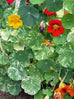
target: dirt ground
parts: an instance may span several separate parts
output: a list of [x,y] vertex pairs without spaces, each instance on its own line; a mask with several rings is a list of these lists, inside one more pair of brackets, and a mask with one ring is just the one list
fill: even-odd
[[0,90],[0,99],[34,99],[34,97],[24,93],[25,92],[22,92],[17,96],[10,95],[9,93],[1,92]]

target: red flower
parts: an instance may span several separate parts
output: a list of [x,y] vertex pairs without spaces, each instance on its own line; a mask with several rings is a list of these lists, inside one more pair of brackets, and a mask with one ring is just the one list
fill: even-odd
[[47,28],[48,33],[52,33],[53,37],[56,37],[60,35],[61,34],[63,34],[65,29],[63,28],[65,27],[61,27],[62,23],[63,22],[57,19],[49,21],[49,26]]
[[54,16],[52,15],[56,16],[56,12],[51,12],[46,8],[43,13],[47,15],[48,16]]
[[14,2],[14,0],[7,0],[7,3],[10,4]]
[[69,14],[68,10],[67,12],[66,10],[64,13],[65,16],[65,14]]
[[30,2],[31,1],[27,0],[26,3],[27,6]]

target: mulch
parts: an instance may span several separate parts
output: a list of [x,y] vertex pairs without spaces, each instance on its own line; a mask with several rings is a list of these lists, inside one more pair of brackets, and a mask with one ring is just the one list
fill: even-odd
[[27,94],[22,91],[19,95],[15,96],[11,95],[8,93],[7,93],[0,91],[0,99],[34,99],[34,97]]

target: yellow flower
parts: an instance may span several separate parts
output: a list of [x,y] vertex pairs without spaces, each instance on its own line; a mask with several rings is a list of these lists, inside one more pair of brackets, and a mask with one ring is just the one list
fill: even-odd
[[49,45],[50,43],[50,41],[48,40],[44,40],[42,44],[43,45]]
[[23,23],[21,19],[20,21],[20,16],[18,15],[11,15],[7,18],[9,19],[8,24],[8,25],[13,27],[15,29],[20,28],[18,27],[22,26]]

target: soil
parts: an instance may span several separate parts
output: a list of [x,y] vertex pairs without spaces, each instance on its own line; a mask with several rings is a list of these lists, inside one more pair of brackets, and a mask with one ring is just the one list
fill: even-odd
[[0,99],[34,99],[34,97],[27,94],[22,91],[19,95],[15,96],[11,95],[8,93],[7,93],[0,91]]

